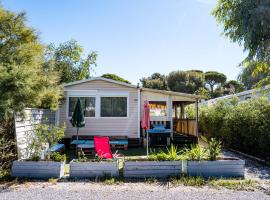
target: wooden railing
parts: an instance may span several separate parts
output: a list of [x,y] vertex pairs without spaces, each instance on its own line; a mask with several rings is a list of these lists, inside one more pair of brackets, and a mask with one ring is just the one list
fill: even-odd
[[174,120],[174,124],[175,132],[178,133],[179,133],[183,134],[196,136],[196,120],[194,119],[176,119]]

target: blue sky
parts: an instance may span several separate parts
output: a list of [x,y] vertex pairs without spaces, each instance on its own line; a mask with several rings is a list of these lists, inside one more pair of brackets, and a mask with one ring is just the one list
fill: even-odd
[[127,79],[136,84],[141,77],[150,75],[155,72],[167,74],[174,70],[178,70],[199,69],[204,71],[213,70],[219,71],[225,73],[229,79],[235,79],[240,71],[238,64],[244,59],[245,55],[238,44],[232,43],[228,39],[221,35],[223,27],[217,26],[215,19],[210,14],[215,5],[216,0],[94,0],[7,0],[2,0],[2,5],[6,8],[13,11],[26,11],[28,18],[28,24],[38,30],[42,42],[46,44],[51,42],[58,43],[67,41],[72,38],[77,40],[84,48],[86,53],[92,50],[98,51],[98,66],[95,70],[97,76],[107,73],[114,73]]

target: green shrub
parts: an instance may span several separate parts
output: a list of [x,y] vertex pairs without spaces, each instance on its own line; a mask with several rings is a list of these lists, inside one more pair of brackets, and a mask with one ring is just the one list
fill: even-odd
[[[49,147],[49,149],[61,139],[64,137],[65,125],[59,126],[52,124],[47,123],[49,122],[45,122],[42,124],[37,124],[35,127],[35,133],[33,134],[32,132],[28,133],[29,143],[27,147],[27,153],[26,157],[28,157],[32,160],[36,161],[40,160],[40,157],[41,153]],[[51,160],[51,154],[54,154],[49,151],[47,153],[46,160]]]
[[179,159],[178,156],[179,158],[178,154],[179,154],[177,147],[173,145],[171,145],[169,149],[168,147],[167,150],[168,159],[174,161],[174,160],[178,160]]
[[16,158],[16,145],[14,135],[15,137],[14,130],[14,121],[7,119],[0,119],[0,177],[4,176],[4,174],[9,173],[12,163]]
[[61,153],[55,152],[53,153],[51,153],[50,156],[50,160],[58,162],[64,162],[66,160],[66,156],[64,155],[59,154]]
[[189,148],[185,148],[182,152],[182,159],[193,160],[199,161],[208,159],[208,155],[206,149],[203,148],[202,145],[198,144],[192,144],[190,150]]
[[81,162],[87,162],[88,160],[88,159],[82,149],[81,148],[78,152],[78,161]]
[[157,153],[156,152],[152,152],[148,157],[149,160],[154,161],[171,161],[180,160],[180,157],[179,152],[176,146],[172,145],[171,144],[170,148],[167,148],[166,151],[162,151]]
[[221,142],[213,138],[209,139],[209,140],[203,136],[201,136],[202,140],[206,142],[207,144],[208,145],[206,149],[208,154],[209,160],[214,161],[216,160],[218,155],[220,154],[221,150]]
[[241,151],[245,153],[260,157],[263,159],[270,160],[270,112],[270,102],[264,97],[253,99],[238,103],[238,99],[226,100],[220,100],[213,105],[207,106],[202,106],[199,110],[199,124],[200,132],[202,132],[209,138],[215,138],[220,139],[225,146]]
[[32,161],[39,161],[40,160],[40,156],[38,155],[34,155],[29,159]]

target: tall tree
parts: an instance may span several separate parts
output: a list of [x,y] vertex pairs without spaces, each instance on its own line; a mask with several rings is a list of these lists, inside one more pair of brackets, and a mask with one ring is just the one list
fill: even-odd
[[223,88],[224,86],[224,94],[233,94],[241,92],[244,90],[244,85],[241,83],[235,80],[231,80],[229,81],[228,81],[224,84]]
[[45,62],[46,67],[58,72],[60,75],[60,83],[66,83],[79,80],[85,79],[90,77],[90,70],[93,70],[92,66],[96,66],[97,52],[95,51],[90,52],[86,57],[82,56],[84,55],[83,47],[79,45],[76,40],[72,40],[62,43],[57,46],[53,44],[48,45],[46,52],[46,64]]
[[206,87],[209,87],[211,96],[213,99],[214,95],[214,88],[220,86],[221,86],[226,82],[227,76],[222,73],[221,73],[214,71],[207,71],[209,72],[205,72],[205,81]]
[[270,75],[269,72],[264,71],[260,72],[255,72],[256,66],[257,68],[257,63],[253,61],[254,62],[245,62],[245,64],[241,72],[238,76],[238,80],[244,85],[245,89],[247,89],[248,90],[253,88],[256,87],[259,82],[264,79],[268,76]]
[[0,175],[2,170],[6,170],[10,167],[12,159],[16,158],[15,154],[14,129],[14,113],[22,113],[25,107],[44,107],[56,108],[58,105],[58,101],[62,95],[62,91],[60,86],[58,86],[58,75],[53,71],[43,68],[44,54],[44,48],[39,41],[38,36],[34,30],[26,25],[26,18],[25,13],[14,13],[6,10],[2,7],[0,7],[0,92],[0,164]]
[[170,73],[167,78],[167,83],[170,90],[178,92],[190,93],[192,94],[196,92],[199,88],[203,87],[204,78],[203,73],[192,70],[193,71],[175,71]]
[[33,29],[26,26],[26,18],[25,13],[19,13],[19,14],[8,11],[1,7],[0,8],[0,87],[0,113],[1,117],[12,117],[13,112],[20,112],[27,106],[36,106],[41,107],[44,103],[48,107],[56,107],[58,104],[58,100],[61,96],[61,90],[58,86],[58,76],[53,72],[47,71],[42,67],[44,55],[43,47],[39,41],[38,36]]
[[140,83],[141,82],[143,87],[148,88],[163,90],[167,90],[167,83],[166,76],[159,73],[155,73],[153,74],[149,77],[140,79]]
[[255,73],[262,73],[266,72],[268,75],[259,81],[258,85],[262,86],[270,84],[270,36],[270,5],[269,0],[219,0],[213,12],[217,22],[223,25],[224,29],[223,33],[234,42],[237,42],[242,45],[245,51],[248,51],[248,56],[245,60],[245,62],[256,61]]
[[103,74],[101,77],[114,80],[117,81],[126,83],[130,84],[132,83],[127,80],[123,78],[118,76],[119,75],[113,74],[108,74],[110,73],[106,74]]

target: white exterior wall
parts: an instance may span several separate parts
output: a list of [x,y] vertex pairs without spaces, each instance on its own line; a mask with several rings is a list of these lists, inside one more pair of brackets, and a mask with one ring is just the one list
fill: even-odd
[[[65,100],[59,111],[59,119],[60,123],[65,122],[67,127],[65,134],[65,137],[69,138],[76,134],[76,128],[72,127],[70,120],[68,116],[68,98],[70,95],[87,96],[96,96],[96,117],[85,117],[85,127],[79,129],[79,135],[88,135],[111,136],[127,136],[130,138],[139,138],[138,113],[139,108],[138,89],[136,88],[128,87],[121,85],[101,80],[94,80],[86,82],[68,86],[65,87]],[[127,117],[100,117],[100,96],[127,96],[128,100],[127,110]]]

